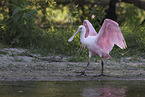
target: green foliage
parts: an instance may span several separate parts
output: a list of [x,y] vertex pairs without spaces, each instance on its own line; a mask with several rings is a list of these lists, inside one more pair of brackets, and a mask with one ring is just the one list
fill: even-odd
[[105,15],[106,13],[105,12],[95,8],[94,6],[92,9],[91,21],[90,21],[95,28],[97,28],[97,31],[100,27],[101,28],[103,21],[104,17],[105,19]]
[[124,24],[131,25],[129,27],[133,28],[131,27],[135,26],[134,27],[137,25],[141,24],[142,20],[144,20],[145,18],[144,16],[145,14],[144,10],[142,10],[134,6],[129,4],[126,6],[125,7],[126,3],[123,7],[125,11],[123,15],[124,20]]
[[[137,52],[145,52],[145,32],[144,34],[145,29],[144,25],[141,25],[142,20],[144,20],[145,18],[144,19],[145,12],[142,10],[132,5],[127,5],[129,6],[124,6],[124,8],[126,11],[126,13],[124,13],[125,19],[122,29],[122,31],[126,40],[128,48],[128,50],[131,50],[128,52],[132,53],[137,54],[139,53]],[[138,55],[140,55],[144,57],[145,57],[143,53],[141,53]]]
[[[39,45],[38,43],[37,46],[34,48],[42,49],[44,51],[44,54],[51,53],[49,52],[54,53],[58,53],[65,54],[67,52],[72,51],[69,49],[73,47],[71,46],[76,47],[78,43],[75,42],[75,41],[69,44],[68,41],[68,40],[70,36],[71,35],[73,34],[73,30],[69,28],[65,28],[67,29],[60,29],[62,30],[56,29],[50,29],[47,31],[45,31],[44,36]],[[43,52],[39,51],[42,53],[43,53]]]
[[[3,16],[0,20],[1,21],[0,26],[0,36],[1,42],[5,42],[6,40],[6,44],[14,46],[25,47],[29,47],[34,49],[38,52],[44,55],[53,54],[51,55],[59,54],[63,54],[68,55],[73,57],[68,61],[87,61],[88,55],[88,51],[87,49],[83,50],[80,50],[80,34],[77,35],[72,42],[69,43],[68,40],[76,31],[79,25],[82,25],[82,23],[84,19],[88,19],[92,24],[95,28],[98,33],[99,28],[100,30],[102,19],[104,18],[105,14],[103,10],[104,10],[105,6],[101,6],[88,4],[88,6],[82,6],[77,5],[73,2],[65,5],[64,3],[60,4],[59,4],[53,0],[31,0],[33,1],[25,0],[13,0],[12,4],[8,5],[12,7],[12,13],[11,15],[7,14],[6,18],[4,16],[9,8],[8,6],[4,12],[4,8],[2,15],[0,12],[0,16]],[[117,57],[121,56],[121,57],[134,54],[136,54],[133,52],[137,52],[136,55],[141,55],[137,53],[140,52],[145,52],[145,27],[140,25],[140,24],[142,20],[143,22],[145,13],[132,5],[128,5],[122,4],[123,6],[122,5],[118,11],[119,23],[124,36],[127,43],[127,47],[129,47],[125,50],[121,50],[119,47],[115,46],[111,52],[110,55],[113,57]],[[43,30],[39,27],[48,27]]]
[[36,17],[34,16],[38,13],[36,11],[29,9],[27,9],[27,5],[23,5],[19,6],[13,5],[13,11],[12,16],[11,16],[7,19],[5,21],[7,27],[6,30],[7,30],[6,33],[6,37],[5,35],[6,42],[10,45],[15,45],[23,47],[31,45],[33,45],[33,43],[37,42],[41,36],[42,33],[37,31],[41,31],[35,27],[35,21],[34,21]]
[[127,33],[125,34],[126,40],[128,44],[127,44],[129,49],[134,49],[135,50],[144,52],[145,50],[145,32],[144,34],[145,28],[143,27],[139,27],[138,25],[138,27],[130,29],[127,28],[131,28],[130,27],[126,27],[127,29],[123,29],[124,33]]

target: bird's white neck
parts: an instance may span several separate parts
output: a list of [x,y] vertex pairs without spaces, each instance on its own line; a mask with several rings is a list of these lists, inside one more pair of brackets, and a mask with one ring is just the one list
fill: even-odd
[[86,41],[85,40],[86,38],[85,37],[86,29],[82,29],[84,30],[80,33],[80,42],[85,45],[86,45]]

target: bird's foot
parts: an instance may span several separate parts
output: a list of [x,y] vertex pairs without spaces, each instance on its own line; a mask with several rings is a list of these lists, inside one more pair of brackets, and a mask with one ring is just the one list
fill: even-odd
[[101,75],[96,75],[93,77],[99,77],[103,76],[107,76],[109,75],[99,74]]
[[76,73],[80,73],[82,74],[76,76],[87,76],[85,72],[83,71],[82,72],[78,72]]

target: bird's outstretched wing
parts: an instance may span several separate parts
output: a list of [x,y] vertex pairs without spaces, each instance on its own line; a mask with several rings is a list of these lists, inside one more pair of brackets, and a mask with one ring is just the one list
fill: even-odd
[[99,31],[97,41],[96,39],[97,44],[101,49],[105,50],[106,53],[109,53],[112,49],[114,45],[115,44],[121,48],[121,49],[125,49],[127,47],[126,44],[125,40],[121,31],[117,22],[114,21],[109,19],[105,19],[103,24],[100,30]]
[[85,38],[87,38],[89,36],[96,36],[97,34],[97,33],[92,25],[88,20],[84,20],[83,23],[84,27],[85,25],[86,31]]

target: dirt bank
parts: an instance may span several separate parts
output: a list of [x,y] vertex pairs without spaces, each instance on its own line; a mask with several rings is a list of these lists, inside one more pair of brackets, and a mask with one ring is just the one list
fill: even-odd
[[86,72],[88,76],[76,76],[80,74],[76,72],[78,72],[82,70],[86,65],[86,63],[80,62],[69,62],[67,61],[67,57],[60,58],[59,56],[54,56],[56,57],[52,59],[52,57],[51,56],[41,57],[41,55],[37,54],[31,54],[25,49],[7,48],[3,48],[5,49],[0,49],[0,80],[3,81],[24,81],[28,80],[39,81],[64,81],[64,80],[68,81],[83,80],[81,81],[90,80],[145,80],[145,59],[138,57],[135,61],[134,59],[133,61],[131,57],[121,58],[118,62],[113,59],[106,60],[107,64],[106,63],[105,68],[104,73],[109,76],[98,77],[94,77],[92,76],[100,74],[100,70],[101,66],[99,61],[95,63],[93,61],[90,66]]

